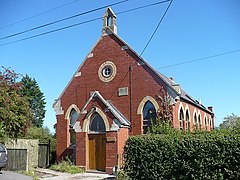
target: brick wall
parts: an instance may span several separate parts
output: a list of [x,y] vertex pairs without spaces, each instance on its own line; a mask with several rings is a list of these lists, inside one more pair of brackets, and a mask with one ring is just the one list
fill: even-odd
[[[105,35],[107,36],[102,36],[91,52],[93,54],[87,57],[83,63],[79,68],[77,72],[80,76],[73,77],[60,98],[63,111],[66,112],[69,107],[74,104],[81,110],[89,98],[92,91],[99,91],[102,96],[107,100],[110,100],[116,107],[127,119],[131,120],[131,128],[128,134],[128,129],[121,129],[118,133],[114,132],[107,132],[106,137],[114,137],[119,141],[113,142],[108,142],[106,146],[106,171],[111,172],[116,162],[116,153],[122,154],[124,144],[128,136],[142,134],[143,130],[142,129],[143,123],[140,114],[136,114],[140,103],[146,96],[150,96],[156,100],[160,106],[160,100],[158,97],[160,89],[165,86],[164,82],[146,65],[139,65],[141,60],[130,49],[123,50],[121,46],[126,45],[113,35]],[[68,122],[63,115],[57,115],[57,156],[61,157],[65,150],[69,145],[69,132]],[[88,167],[87,134],[81,133],[77,133],[77,164],[86,168]],[[116,75],[112,81],[106,83],[100,80],[98,76],[99,67],[106,61],[111,61],[115,64],[117,71]],[[180,102],[178,102],[174,108],[174,127],[179,128],[178,115],[178,109]],[[128,87],[128,95],[118,97],[118,89],[123,87]],[[193,111],[194,107],[189,104],[191,125],[191,129],[193,129],[192,123]],[[110,127],[111,126],[113,117],[110,112],[105,112],[109,122]],[[92,103],[96,103],[96,106],[100,108],[104,111],[104,107],[98,101],[92,102],[88,105],[92,107]],[[84,115],[79,119],[81,127],[83,127]],[[119,162],[120,164],[123,158],[120,155]],[[204,112],[200,111],[203,119],[204,117]],[[187,103],[183,102],[184,107]]]
[[[117,147],[117,132],[107,132],[106,135],[107,142],[106,143],[106,173],[111,174],[112,174],[113,170],[113,166],[114,168],[116,164],[117,154],[118,153],[117,150],[118,150]],[[112,140],[108,140],[108,138],[111,138]],[[114,138],[116,141],[113,140]]]

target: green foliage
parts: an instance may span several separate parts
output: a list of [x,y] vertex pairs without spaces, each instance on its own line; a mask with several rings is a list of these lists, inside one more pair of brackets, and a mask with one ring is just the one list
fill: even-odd
[[53,135],[49,132],[51,131],[46,127],[42,128],[34,127],[30,127],[27,131],[25,137],[25,138],[32,139],[39,139],[40,142],[48,142],[49,139],[50,141]]
[[5,136],[13,138],[15,138],[23,135],[32,119],[32,115],[31,110],[29,107],[29,104],[26,96],[21,96],[20,94],[20,90],[22,86],[22,84],[18,82],[19,75],[12,70],[10,69],[3,68],[3,71],[0,71],[0,120],[1,124],[0,137],[4,137]]
[[173,128],[170,122],[168,121],[161,121],[158,119],[157,118],[157,123],[154,125],[150,127],[149,126],[149,130],[148,133],[151,134],[167,134],[176,135],[182,132],[177,129]]
[[27,75],[23,77],[21,81],[23,85],[21,89],[21,95],[28,97],[28,101],[33,115],[32,124],[30,125],[38,127],[42,127],[43,123],[43,120],[45,116],[45,104],[46,104],[44,96],[39,87],[38,84],[34,78],[31,78]]
[[83,173],[84,172],[83,169],[80,168],[72,164],[73,163],[69,160],[65,161],[61,161],[60,163],[52,165],[51,167],[50,165],[50,169],[53,170],[63,172],[67,172],[73,174],[79,173]]
[[125,160],[123,168],[124,172],[132,179],[217,179],[240,179],[240,134],[229,132],[215,131],[211,133],[196,133],[192,134],[188,133],[184,134],[180,132],[177,136],[170,134],[134,136],[129,138],[126,144],[124,158]]
[[224,130],[231,130],[240,132],[240,116],[239,116],[232,114],[232,115],[225,117],[223,123],[220,124],[220,129],[222,130],[226,129]]
[[131,178],[129,177],[125,171],[121,170],[119,170],[116,177],[117,180],[131,180]]
[[54,163],[55,160],[54,157],[53,157],[56,151],[56,137],[50,133],[50,130],[46,127],[42,128],[34,127],[30,127],[27,131],[27,132],[24,138],[31,139],[39,139],[39,142],[44,143],[48,143],[50,140],[50,154],[51,152],[50,159],[50,163]]

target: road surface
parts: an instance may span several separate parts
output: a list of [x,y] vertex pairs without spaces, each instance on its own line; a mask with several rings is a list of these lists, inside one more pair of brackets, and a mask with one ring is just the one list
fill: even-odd
[[29,176],[24,175],[16,173],[17,172],[5,171],[1,171],[0,174],[0,180],[33,180],[33,178]]

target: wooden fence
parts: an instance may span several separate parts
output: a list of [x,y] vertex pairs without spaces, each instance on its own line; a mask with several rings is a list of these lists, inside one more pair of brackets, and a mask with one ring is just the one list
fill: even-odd
[[7,149],[8,155],[8,160],[6,169],[12,171],[16,171],[25,170],[23,171],[27,170],[27,149]]
[[[22,170],[27,171],[38,166],[39,167],[45,168],[49,166],[50,152],[50,141],[47,143],[31,143],[34,146],[30,147],[25,145],[30,143],[20,143],[19,143],[17,147],[16,144],[14,144],[8,145],[7,149],[8,155],[8,160],[6,170],[14,171],[18,171]],[[37,153],[33,153],[31,149],[36,149]],[[23,140],[23,142],[27,142],[27,140]],[[35,163],[36,159],[38,161]],[[15,141],[12,142],[16,143]]]
[[40,167],[44,168],[49,166],[50,152],[50,140],[49,143],[40,143],[38,147],[39,148],[38,151],[38,167]]

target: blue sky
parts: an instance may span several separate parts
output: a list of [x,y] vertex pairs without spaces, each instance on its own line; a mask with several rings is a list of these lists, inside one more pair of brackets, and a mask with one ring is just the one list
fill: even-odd
[[[206,106],[213,106],[215,115],[215,126],[219,125],[225,116],[233,114],[240,115],[240,106],[238,102],[240,85],[239,81],[240,75],[240,51],[233,53],[177,66],[162,68],[167,66],[236,50],[240,50],[240,0],[174,0],[166,16],[148,47],[142,56],[149,64],[162,73],[169,77],[173,77],[190,95],[199,100]],[[46,98],[46,116],[44,124],[53,131],[53,126],[56,122],[55,114],[52,105],[54,101],[61,93],[87,54],[101,35],[102,20],[92,22],[54,33],[15,43],[4,45],[3,44],[69,25],[100,17],[104,14],[105,8],[98,11],[34,31],[0,41],[0,66],[10,67],[19,73],[28,75],[36,79]],[[0,0],[0,38],[57,20],[118,1],[105,0],[101,1],[91,0],[85,1],[77,0],[66,6],[19,23],[9,26],[8,25],[73,1],[74,0],[10,0],[6,1]],[[134,50],[140,54],[147,42],[167,7],[168,3],[159,5],[123,14],[117,16],[118,35],[124,39]],[[156,2],[157,0],[131,0],[111,8],[117,12]]]

